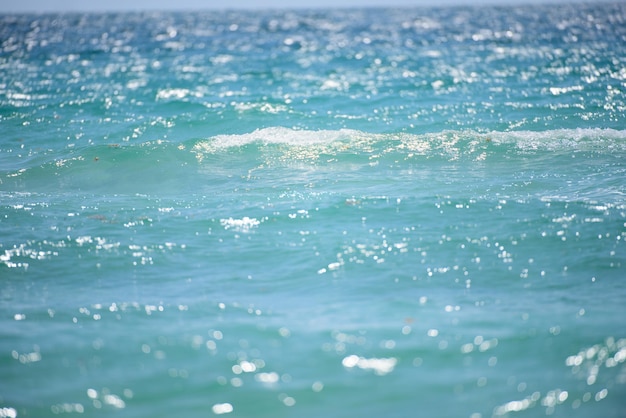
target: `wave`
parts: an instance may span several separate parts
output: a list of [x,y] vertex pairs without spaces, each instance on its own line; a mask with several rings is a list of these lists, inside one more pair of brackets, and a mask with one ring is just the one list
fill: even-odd
[[448,130],[440,132],[419,134],[405,133],[372,133],[351,129],[327,130],[304,130],[282,127],[268,127],[255,130],[251,133],[224,135],[217,135],[198,143],[197,148],[212,149],[239,147],[257,142],[267,144],[282,144],[296,146],[305,146],[343,142],[357,143],[390,140],[404,141],[419,140],[431,143],[448,139],[462,140],[481,139],[498,144],[515,143],[521,148],[537,149],[542,147],[551,148],[557,145],[564,145],[575,146],[585,143],[600,141],[597,145],[605,145],[606,141],[610,141],[610,145],[625,145],[626,135],[626,130],[605,129],[597,128],[560,129],[541,131],[496,131],[484,132],[472,130]]
[[408,155],[441,156],[454,159],[466,156],[485,159],[489,150],[497,151],[501,148],[524,153],[535,151],[594,151],[602,153],[622,152],[626,150],[626,130],[604,129],[562,129],[542,131],[505,131],[507,132],[465,130],[418,134],[408,133],[370,133],[352,129],[329,130],[301,130],[282,127],[269,127],[256,130],[250,133],[227,135],[218,135],[196,143],[192,148],[200,162],[207,155],[252,145],[261,148],[280,146],[284,149],[299,150],[292,157],[309,158],[316,155],[335,155],[349,152],[356,153],[378,152],[382,153],[397,152]]
[[43,191],[52,189],[74,191],[103,191],[125,193],[139,190],[153,192],[201,189],[230,182],[241,182],[263,172],[263,179],[280,181],[283,171],[267,172],[269,168],[287,168],[295,175],[316,170],[318,178],[331,173],[358,173],[365,168],[370,175],[378,169],[400,169],[418,166],[426,168],[431,164],[519,161],[525,163],[544,161],[548,164],[571,164],[571,157],[577,155],[592,158],[611,157],[613,166],[621,166],[621,157],[626,151],[626,130],[602,129],[564,129],[541,131],[512,131],[508,132],[464,130],[417,134],[411,133],[372,133],[350,129],[328,130],[302,130],[283,127],[268,127],[241,134],[218,135],[203,139],[185,139],[177,142],[164,140],[134,143],[91,145],[75,149],[48,150],[19,164],[0,164],[0,181],[5,191]]

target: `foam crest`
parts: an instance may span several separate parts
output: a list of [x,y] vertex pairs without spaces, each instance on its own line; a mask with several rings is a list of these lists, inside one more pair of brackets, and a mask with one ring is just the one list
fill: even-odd
[[269,127],[256,130],[250,133],[238,135],[219,135],[214,137],[208,142],[201,143],[209,146],[209,143],[211,148],[221,148],[238,147],[257,142],[265,144],[283,144],[295,146],[300,146],[326,144],[338,141],[344,141],[356,137],[360,137],[365,134],[359,131],[346,129],[334,130],[299,130],[282,127]]
[[398,133],[370,133],[352,129],[329,130],[301,130],[282,127],[269,127],[238,135],[218,135],[194,145],[193,150],[200,159],[203,153],[212,153],[253,144],[263,146],[275,144],[285,145],[289,148],[306,148],[320,152],[334,153],[348,151],[370,151],[375,150],[385,152],[395,151],[421,155],[443,155],[454,158],[464,155],[470,155],[480,159],[484,157],[483,153],[500,146],[513,146],[522,151],[589,150],[603,152],[626,151],[626,130],[604,129],[563,129],[540,131],[498,131],[484,132],[473,130],[446,131],[420,134],[402,132]]
[[524,150],[550,150],[550,151],[562,149],[595,149],[608,152],[615,151],[622,151],[626,150],[626,130],[604,129],[595,128],[589,129],[562,129],[542,131],[526,131],[492,132],[481,136],[497,144],[515,144],[517,148]]

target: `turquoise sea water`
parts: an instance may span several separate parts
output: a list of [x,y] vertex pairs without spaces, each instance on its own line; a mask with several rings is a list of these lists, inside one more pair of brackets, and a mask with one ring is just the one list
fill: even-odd
[[0,417],[86,416],[91,417],[490,417],[626,417],[626,5],[622,3],[548,6],[99,14],[0,15]]

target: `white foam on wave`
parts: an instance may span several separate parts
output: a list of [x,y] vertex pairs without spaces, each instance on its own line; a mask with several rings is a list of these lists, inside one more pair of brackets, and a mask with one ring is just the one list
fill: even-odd
[[316,159],[322,152],[335,153],[339,150],[345,149],[349,146],[354,146],[363,140],[374,141],[371,135],[355,130],[344,129],[336,130],[301,130],[282,127],[269,127],[256,130],[247,134],[219,135],[195,144],[192,150],[196,155],[197,161],[202,161],[206,155],[215,153],[225,150],[242,147],[250,144],[273,145],[285,145],[290,151],[283,150],[285,159]]
[[514,142],[526,143],[530,142],[545,143],[570,141],[572,143],[597,140],[611,140],[622,141],[626,140],[626,130],[621,130],[598,128],[561,129],[540,131],[502,131],[480,132],[472,130],[466,130],[456,131],[450,130],[434,133],[399,133],[379,134],[350,129],[328,130],[304,130],[281,127],[269,127],[256,130],[250,133],[227,135],[217,135],[208,140],[215,148],[237,147],[256,142],[295,145],[327,144],[334,142],[368,138],[372,140],[379,140],[396,139],[400,141],[408,139],[426,139],[433,140],[456,137],[461,138],[475,138],[492,140],[497,143]]
[[241,147],[252,144],[269,145],[282,145],[286,146],[282,151],[284,159],[295,159],[314,160],[323,154],[337,155],[337,153],[371,151],[375,143],[392,140],[391,148],[398,146],[410,152],[426,153],[430,148],[431,135],[418,135],[402,133],[390,134],[370,133],[358,130],[349,129],[327,130],[304,130],[281,127],[267,127],[246,134],[218,135],[195,144],[192,150],[200,162],[208,154],[214,153],[233,148]]
[[525,150],[541,150],[575,149],[594,148],[603,149],[607,151],[617,150],[626,151],[626,130],[605,129],[595,128],[579,128],[577,129],[561,129],[542,131],[519,131],[493,132],[481,135],[482,137],[487,138],[497,144],[513,143],[519,148]]
[[360,131],[346,129],[334,130],[299,130],[282,127],[267,127],[269,128],[258,129],[250,133],[238,135],[219,135],[213,138],[211,142],[215,147],[221,148],[242,146],[254,142],[295,145],[327,144],[332,142],[344,140],[363,135]]
[[[410,157],[414,155],[440,155],[454,160],[464,156],[481,161],[486,158],[490,148],[495,150],[500,146],[513,146],[522,152],[572,150],[582,151],[587,150],[610,153],[617,151],[626,151],[626,130],[591,128],[546,130],[542,131],[503,131],[451,130],[429,133],[371,133],[350,129],[328,130],[302,130],[283,127],[267,127],[243,134],[218,135],[198,143],[192,148],[198,159],[202,160],[205,155],[255,143],[263,145],[286,145],[283,157],[297,159],[301,158],[314,159],[323,154],[335,154],[349,152],[373,152],[377,154],[391,152],[405,153]],[[378,147],[384,142],[384,146]]]

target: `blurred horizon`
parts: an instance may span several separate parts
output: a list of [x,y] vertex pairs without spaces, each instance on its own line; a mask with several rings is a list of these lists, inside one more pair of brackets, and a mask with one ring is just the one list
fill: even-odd
[[95,12],[118,11],[146,11],[157,10],[168,11],[201,10],[288,9],[347,8],[398,7],[402,8],[411,7],[437,7],[472,6],[487,5],[500,6],[544,4],[601,3],[610,3],[610,0],[515,0],[511,1],[495,0],[394,0],[390,1],[380,0],[306,0],[295,4],[287,0],[268,0],[261,2],[250,0],[232,0],[226,5],[222,1],[210,0],[206,1],[198,0],[180,0],[173,2],[166,0],[110,0],[106,1],[102,0],[87,2],[72,0],[57,0],[53,1],[39,0],[23,0],[9,4],[4,2],[0,3],[0,13],[61,12]]

